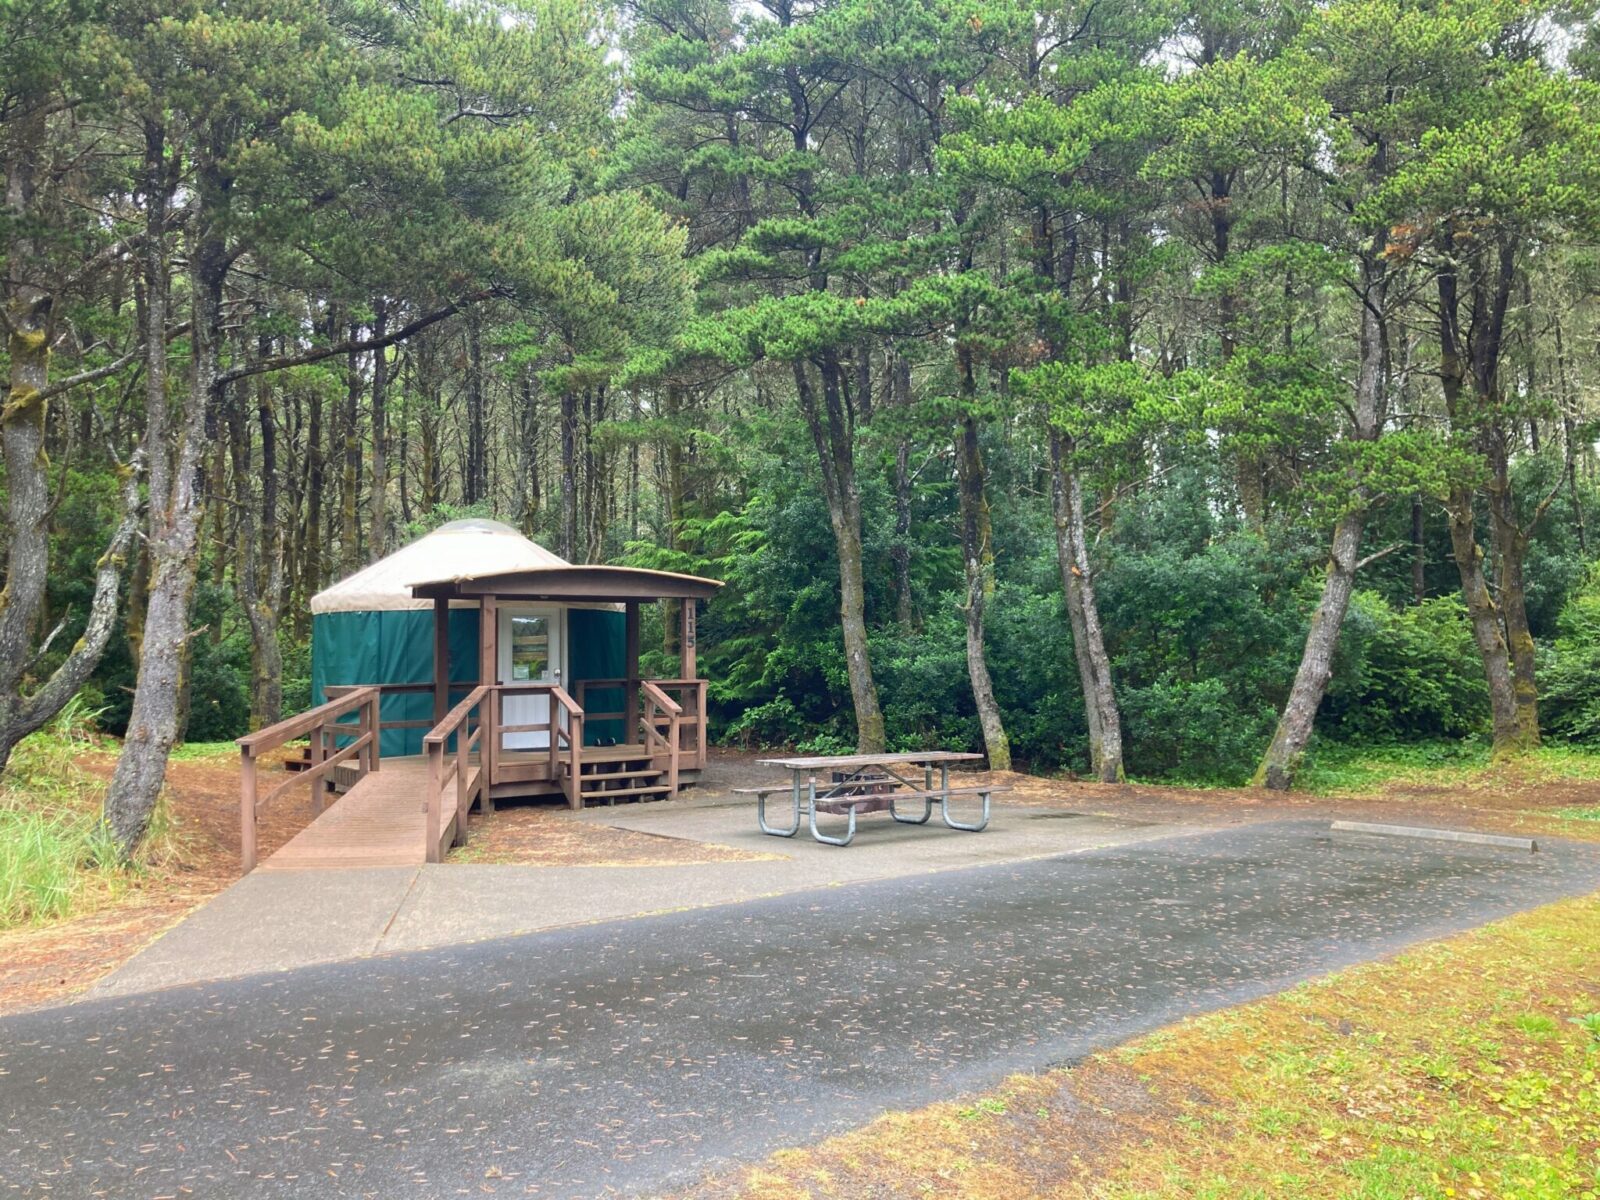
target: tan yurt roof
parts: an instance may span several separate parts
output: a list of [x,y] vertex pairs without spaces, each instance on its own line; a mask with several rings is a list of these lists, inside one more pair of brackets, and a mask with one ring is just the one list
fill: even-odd
[[423,581],[480,575],[490,573],[568,566],[565,560],[535,543],[510,526],[494,520],[477,518],[452,521],[314,595],[310,605],[312,613],[432,609],[433,600],[413,598],[411,586]]

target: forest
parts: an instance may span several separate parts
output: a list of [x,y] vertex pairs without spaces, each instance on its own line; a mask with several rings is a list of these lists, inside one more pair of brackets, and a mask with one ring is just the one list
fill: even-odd
[[[1600,742],[1600,32],[1590,0],[968,0],[11,0],[0,9],[5,359],[0,757],[73,704],[123,741],[105,817],[125,850],[144,834],[175,744],[233,738],[308,705],[308,598],[323,587],[443,522],[469,514],[501,518],[568,559],[690,571],[728,581],[699,619],[716,738],[748,746],[981,749],[995,768],[1285,788],[1322,744],[1472,744],[1511,757],[1547,741]],[[645,645],[668,656],[677,623],[651,611]]]

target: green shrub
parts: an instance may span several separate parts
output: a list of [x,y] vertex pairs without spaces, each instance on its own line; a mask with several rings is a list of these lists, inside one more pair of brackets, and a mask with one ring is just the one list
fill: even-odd
[[1482,666],[1463,601],[1455,594],[1428,599],[1420,604],[1396,608],[1376,592],[1363,590],[1355,593],[1341,638],[1339,669],[1330,683],[1321,714],[1323,728],[1332,736],[1382,744],[1399,741],[1466,737],[1482,731],[1488,719],[1487,689]]
[[1188,783],[1212,785],[1240,785],[1247,781],[1260,750],[1271,735],[1276,715],[1272,706],[1258,700],[1253,711],[1219,679],[1209,678],[1195,681],[1171,680],[1123,690],[1122,705],[1125,738],[1138,755],[1128,759],[1131,772],[1142,777],[1160,777]]
[[1569,596],[1558,618],[1558,636],[1540,664],[1541,718],[1548,732],[1588,745],[1600,744],[1600,568],[1592,569],[1581,586]]

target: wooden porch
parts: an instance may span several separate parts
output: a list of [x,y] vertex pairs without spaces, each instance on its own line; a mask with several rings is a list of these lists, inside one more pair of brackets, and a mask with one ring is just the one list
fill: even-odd
[[[706,763],[705,680],[604,680],[592,684],[637,695],[636,740],[609,746],[584,745],[585,720],[615,720],[628,711],[588,713],[558,685],[496,684],[464,688],[467,693],[424,737],[424,755],[381,759],[378,748],[383,728],[415,728],[419,722],[383,722],[379,713],[384,692],[426,690],[430,685],[374,685],[331,689],[339,694],[321,706],[241,739],[241,862],[246,873],[256,865],[256,815],[262,806],[299,785],[308,785],[314,821],[265,863],[275,869],[439,862],[450,845],[465,844],[471,808],[492,813],[496,798],[561,796],[569,807],[669,798],[697,780]],[[547,724],[503,725],[498,721],[503,693],[547,693],[555,719]],[[309,764],[263,792],[260,760],[266,754],[302,737],[309,739]],[[533,750],[505,749],[507,734],[547,733],[549,746]]]
[[[564,567],[416,586],[414,593],[432,598],[434,613],[434,682],[326,687],[326,703],[237,741],[241,751],[241,861],[246,873],[257,865],[256,815],[263,805],[302,783],[309,786],[313,823],[268,860],[273,869],[439,862],[450,846],[465,843],[472,807],[492,813],[496,799],[560,795],[570,808],[671,797],[698,778],[707,757],[707,681],[696,677],[696,599],[712,594],[716,581],[624,568]],[[621,600],[625,615],[624,675],[576,682],[573,695],[558,683],[501,681],[496,611],[501,600]],[[639,674],[639,603],[665,597],[679,597],[680,678],[648,679]],[[450,683],[449,604],[465,600],[481,606],[478,683]],[[304,737],[310,745],[304,769],[262,792],[261,756]],[[433,719],[383,721],[384,695],[431,693]],[[381,736],[385,729],[425,729],[422,755],[380,760]],[[507,701],[531,699],[546,720],[508,721]],[[602,721],[623,734],[612,744],[593,744],[592,730]]]

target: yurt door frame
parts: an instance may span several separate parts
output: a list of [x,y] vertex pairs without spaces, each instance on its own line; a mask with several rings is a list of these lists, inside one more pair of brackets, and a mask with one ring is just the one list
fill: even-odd
[[[523,683],[562,684],[566,635],[563,607],[553,605],[501,604],[497,612],[498,681],[502,683]],[[502,693],[500,724],[507,726],[549,723],[552,704],[547,693]],[[545,731],[505,733],[502,748],[512,751],[549,749],[551,735]]]

